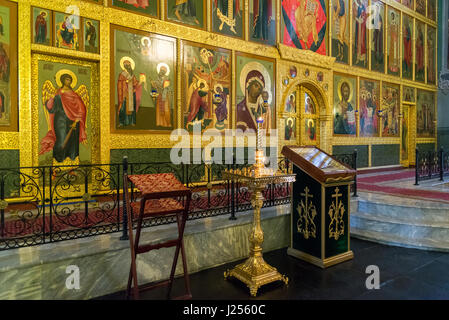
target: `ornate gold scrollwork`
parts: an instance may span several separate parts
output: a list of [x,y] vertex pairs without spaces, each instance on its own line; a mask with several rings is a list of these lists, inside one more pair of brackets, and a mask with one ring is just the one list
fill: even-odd
[[84,193],[82,197],[83,199],[83,201],[90,201],[92,198],[90,194],[88,193]]
[[341,190],[337,187],[334,194],[333,193],[332,198],[335,198],[330,207],[328,213],[331,219],[329,226],[329,238],[333,238],[337,241],[341,235],[344,235],[344,226],[345,228],[343,217],[345,210],[344,204],[338,199],[343,195],[339,191]]
[[350,181],[354,179],[353,176],[349,176],[345,177],[329,178],[327,178],[325,182],[328,183],[332,183],[343,182]]
[[317,211],[315,206],[310,199],[312,199],[313,195],[308,193],[310,188],[306,187],[303,193],[299,194],[303,197],[305,197],[305,203],[302,198],[301,201],[298,205],[296,209],[299,215],[297,222],[297,231],[304,236],[305,239],[309,239],[309,237],[316,238],[316,226],[314,220],[317,214]]
[[7,208],[8,206],[8,202],[4,200],[0,200],[0,210],[3,210]]

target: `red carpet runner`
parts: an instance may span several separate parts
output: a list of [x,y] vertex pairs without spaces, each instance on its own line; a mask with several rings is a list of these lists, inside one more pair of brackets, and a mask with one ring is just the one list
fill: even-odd
[[[383,174],[367,177],[363,177],[363,174],[359,174],[357,178],[357,188],[361,191],[381,193],[396,196],[403,196],[432,201],[438,201],[449,202],[449,192],[445,192],[428,190],[413,188],[414,180],[412,179],[415,175],[414,170],[407,169],[398,173]],[[411,188],[392,187],[384,184],[380,186],[380,183],[397,180],[401,180],[403,179],[409,179],[409,181]]]

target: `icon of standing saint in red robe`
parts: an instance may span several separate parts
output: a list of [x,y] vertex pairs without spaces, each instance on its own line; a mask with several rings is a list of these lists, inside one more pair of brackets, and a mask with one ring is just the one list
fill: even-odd
[[416,55],[415,59],[416,59],[415,79],[420,81],[424,81],[424,72],[425,68],[424,63],[424,33],[423,29],[424,29],[423,25],[418,25],[417,23],[417,31],[418,33],[416,39]]
[[411,78],[411,74],[413,70],[412,67],[413,52],[412,51],[412,32],[409,20],[404,19],[403,26],[403,46],[404,50],[403,55],[403,74],[407,77]]
[[354,64],[364,66],[366,66],[367,60],[367,31],[366,33],[367,28],[366,24],[367,20],[367,0],[356,0],[353,4],[353,12],[355,23],[354,48]]
[[46,80],[42,89],[42,99],[44,111],[48,122],[48,131],[46,135],[40,142],[40,149],[39,156],[52,151],[54,160],[59,163],[63,162],[68,158],[73,161],[79,157],[79,147],[80,143],[87,144],[87,110],[89,106],[89,94],[86,85],[80,85],[76,91],[75,89],[77,82],[77,77],[71,70],[63,69],[58,72],[55,77],[58,88],[54,87],[51,81]]
[[47,22],[46,18],[47,14],[46,11],[41,11],[39,15],[36,17],[35,26],[35,42],[38,43],[45,44],[47,41]]

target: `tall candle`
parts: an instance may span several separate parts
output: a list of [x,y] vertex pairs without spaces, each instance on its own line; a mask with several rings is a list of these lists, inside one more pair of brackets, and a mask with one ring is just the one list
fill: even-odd
[[256,119],[257,125],[257,143],[256,141],[257,146],[257,150],[262,150],[262,136],[261,127],[263,122],[263,118],[261,117],[260,117]]

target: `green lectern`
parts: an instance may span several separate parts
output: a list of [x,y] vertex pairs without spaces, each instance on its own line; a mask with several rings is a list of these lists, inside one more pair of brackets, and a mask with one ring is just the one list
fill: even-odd
[[353,258],[353,253],[350,249],[350,186],[353,182],[356,172],[334,159],[327,153],[314,146],[284,146],[282,153],[293,165],[293,171],[296,175],[296,180],[293,184],[291,224],[291,246],[288,250],[288,254],[324,268]]

